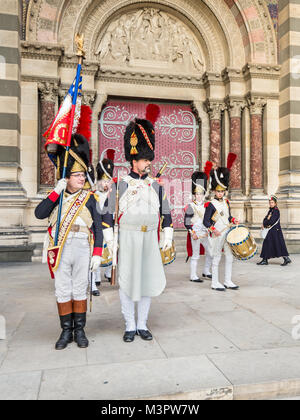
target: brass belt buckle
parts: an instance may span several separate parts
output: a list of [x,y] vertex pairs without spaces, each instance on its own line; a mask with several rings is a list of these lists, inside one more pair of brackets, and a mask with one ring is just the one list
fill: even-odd
[[147,232],[147,226],[146,225],[142,225],[141,227],[141,231],[143,232]]

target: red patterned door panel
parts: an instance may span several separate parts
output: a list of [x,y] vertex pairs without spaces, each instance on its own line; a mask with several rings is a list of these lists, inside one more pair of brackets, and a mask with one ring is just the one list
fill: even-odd
[[[172,209],[172,215],[175,228],[183,228],[183,208],[190,199],[191,182],[190,179],[193,172],[198,169],[197,158],[198,152],[197,148],[198,138],[198,125],[194,115],[189,105],[159,103],[160,111],[160,115],[155,126],[155,135],[156,139],[155,148],[155,159],[152,165],[153,177],[163,165],[165,161],[168,162],[168,166],[164,173],[163,179],[165,188],[169,198]],[[120,174],[124,175],[129,172],[129,164],[125,161],[123,145],[123,136],[128,122],[135,118],[145,118],[147,102],[142,102],[114,100],[113,99],[108,101],[99,118],[99,143],[100,157],[102,152],[109,148],[115,149],[115,168],[120,170]]]

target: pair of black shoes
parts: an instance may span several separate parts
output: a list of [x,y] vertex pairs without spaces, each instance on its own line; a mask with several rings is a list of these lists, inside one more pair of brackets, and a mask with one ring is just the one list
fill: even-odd
[[135,335],[139,335],[143,340],[149,341],[153,339],[153,337],[149,330],[138,330],[134,331],[125,331],[123,338],[123,341],[126,342],[130,342],[134,341]]
[[[190,279],[190,281],[195,282],[201,283],[205,281],[204,280],[199,278],[195,279]],[[207,279],[205,278],[212,279],[212,275],[211,274],[205,275],[207,274],[202,274],[202,278]]]
[[[74,339],[74,340],[80,348],[84,348],[88,347],[89,342],[85,335],[84,328],[86,324],[86,313],[72,313],[64,316],[60,316],[60,322],[62,330],[61,334],[58,340],[55,345],[55,350],[61,350],[66,348],[68,344],[72,343]],[[73,330],[74,332],[74,338],[73,336]],[[74,326],[72,325],[74,321]]]
[[[291,263],[292,262],[290,258],[288,257],[283,257],[284,258],[284,262],[280,265],[282,266],[285,266]],[[268,260],[266,259],[262,259],[261,261],[256,264],[258,265],[268,265]]]

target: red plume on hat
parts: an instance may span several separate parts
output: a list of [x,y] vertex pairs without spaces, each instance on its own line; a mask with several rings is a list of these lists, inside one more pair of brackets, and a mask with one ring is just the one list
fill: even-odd
[[229,153],[227,159],[227,169],[230,170],[231,170],[232,167],[237,157],[237,155],[233,153]]
[[206,163],[204,169],[204,173],[206,174],[207,178],[208,180],[210,176],[210,172],[211,170],[213,165],[211,161],[206,161]]
[[158,105],[154,104],[148,104],[146,108],[146,119],[150,121],[153,125],[154,126],[160,114],[160,109]]
[[[82,105],[81,108],[81,112],[79,121],[77,129],[77,134],[80,134],[86,138],[89,143],[91,138],[91,133],[92,111],[90,107],[86,105]],[[90,147],[90,161],[92,161],[92,151]]]
[[115,150],[113,149],[108,149],[106,153],[107,153],[107,158],[111,160],[113,162],[114,162],[115,152]]
[[82,104],[81,109],[81,113],[78,126],[77,129],[77,133],[82,135],[89,141],[90,141],[91,135],[91,124],[92,120],[91,115],[92,115],[92,111],[90,107]]

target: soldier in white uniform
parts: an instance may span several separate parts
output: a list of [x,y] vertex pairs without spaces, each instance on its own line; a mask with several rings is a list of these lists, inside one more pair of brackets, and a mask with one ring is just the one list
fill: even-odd
[[[125,159],[131,163],[131,172],[119,184],[119,243],[118,266],[118,278],[120,289],[121,310],[125,319],[125,333],[122,339],[126,342],[132,342],[137,333],[143,340],[152,340],[152,335],[147,326],[147,321],[152,297],[160,295],[165,288],[166,280],[159,247],[158,232],[160,222],[163,217],[162,226],[164,233],[163,251],[172,248],[173,228],[169,205],[163,187],[149,176],[151,162],[154,158],[155,137],[154,128],[155,118],[151,119],[150,106],[147,110],[148,119],[137,119],[128,124],[124,137]],[[135,302],[137,302],[137,323],[135,317]],[[111,242],[106,234],[105,239],[110,247]],[[154,109],[154,114],[158,115],[158,111]]]
[[[225,197],[225,193],[229,186],[230,170],[236,156],[233,154],[229,154],[228,159],[227,168],[220,167],[216,169],[212,169],[210,176],[211,188],[215,195],[214,199],[212,201],[205,204],[206,208],[203,223],[210,233],[209,239],[212,257],[212,284],[211,286],[213,290],[224,291],[227,289],[237,290],[239,287],[232,282],[232,272],[233,256],[229,246],[226,241],[226,236],[230,228],[230,224],[239,224],[238,220],[231,216],[230,205],[229,201]],[[221,260],[222,250],[224,250],[225,258],[225,277],[224,286],[219,281],[219,264]]]
[[[76,134],[72,137],[70,152],[67,164],[66,179],[60,179],[54,190],[35,208],[35,214],[38,219],[49,218],[48,237],[48,263],[52,277],[55,278],[55,293],[62,332],[55,346],[57,350],[63,349],[73,341],[73,330],[75,343],[81,348],[86,348],[89,343],[84,331],[86,321],[89,269],[95,271],[100,265],[103,239],[102,222],[106,220],[107,224],[111,224],[111,215],[101,216],[97,209],[97,201],[94,193],[88,190],[89,186],[86,182],[86,174],[89,172],[93,179],[89,158],[89,146],[87,141],[83,136]],[[57,218],[59,198],[62,191],[64,191],[64,197],[58,243],[58,247],[54,247],[54,242]],[[58,146],[57,153],[55,158],[59,176],[61,177],[65,156],[65,147]]]
[[[111,190],[114,182],[113,178],[114,162],[114,150],[112,149],[106,150],[107,158],[103,158],[102,155],[96,167],[97,179],[97,190],[95,194],[98,198],[98,204],[101,213],[103,213],[104,205]],[[97,287],[101,285],[101,267],[104,268],[104,278],[110,281],[111,279],[111,273],[112,267],[111,258],[109,258],[109,252],[106,251],[106,245],[104,242],[103,247],[103,253],[101,262],[101,266],[95,272],[91,272],[92,280],[92,294],[99,297],[100,293]],[[105,222],[104,223],[103,228],[107,228],[111,226],[105,226]]]
[[208,176],[206,172],[201,172],[197,171],[192,174],[192,190],[193,200],[185,209],[185,213],[184,224],[188,231],[187,246],[188,256],[191,257],[190,268],[190,280],[194,282],[204,282],[197,274],[197,268],[200,257],[200,248],[202,244],[205,251],[205,261],[202,273],[202,278],[212,278],[211,271],[212,257],[211,259],[207,230],[203,224],[203,219],[205,211],[205,198],[207,191],[207,183],[210,170],[212,166],[210,162],[206,162],[206,168],[208,168]]

